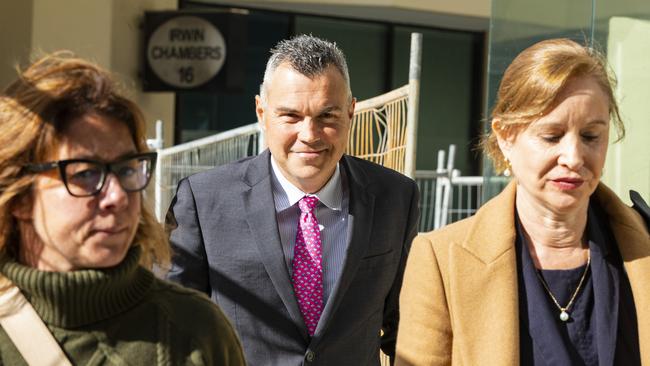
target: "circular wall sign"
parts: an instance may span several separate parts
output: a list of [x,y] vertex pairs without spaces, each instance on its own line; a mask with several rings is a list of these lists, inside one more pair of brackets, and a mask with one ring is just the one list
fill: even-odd
[[213,78],[223,66],[226,56],[226,45],[223,37],[217,28],[211,23],[199,17],[193,16],[179,16],[163,23],[152,33],[148,43],[147,52],[147,59],[154,73],[163,81],[174,86],[184,88],[193,88],[205,83]]

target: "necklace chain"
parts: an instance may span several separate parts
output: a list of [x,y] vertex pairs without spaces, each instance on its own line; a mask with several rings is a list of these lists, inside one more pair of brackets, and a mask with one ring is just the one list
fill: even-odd
[[553,294],[545,281],[537,270],[535,272],[538,278],[551,299],[560,311],[560,318],[562,321],[566,321],[569,319],[569,315],[568,311],[573,304],[574,301],[581,288],[585,278],[590,266],[590,253],[588,250],[588,255],[586,267],[575,290],[572,295],[567,305],[564,307],[561,306]]

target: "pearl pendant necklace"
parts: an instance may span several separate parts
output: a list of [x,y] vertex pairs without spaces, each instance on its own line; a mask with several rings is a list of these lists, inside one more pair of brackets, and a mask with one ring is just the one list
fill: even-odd
[[570,299],[567,305],[563,307],[560,305],[555,297],[552,293],[545,280],[541,277],[540,273],[536,269],[535,273],[546,291],[556,306],[560,311],[559,319],[563,322],[567,322],[570,318],[570,315],[568,311],[573,304],[574,301],[581,288],[587,273],[590,267],[590,251],[588,251],[588,255],[586,267],[577,286]]
[[559,318],[563,321],[566,322],[569,318],[569,314],[565,311],[561,311]]

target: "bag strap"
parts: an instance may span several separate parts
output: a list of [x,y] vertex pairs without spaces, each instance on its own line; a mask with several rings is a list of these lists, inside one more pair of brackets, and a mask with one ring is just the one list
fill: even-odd
[[633,204],[632,206],[642,217],[645,220],[646,226],[650,232],[650,208],[646,202],[643,199],[639,193],[633,190],[629,191],[630,198]]
[[6,278],[2,278],[4,283],[9,283],[10,287],[0,294],[0,324],[12,341],[29,366],[72,366],[53,336],[47,327],[31,305],[17,287]]

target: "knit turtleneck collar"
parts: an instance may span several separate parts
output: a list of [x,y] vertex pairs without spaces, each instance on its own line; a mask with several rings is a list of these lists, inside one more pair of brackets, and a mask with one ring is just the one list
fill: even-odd
[[18,287],[33,306],[44,322],[58,327],[72,328],[89,324],[107,319],[132,307],[139,302],[153,283],[154,277],[152,273],[138,265],[140,254],[140,249],[137,245],[129,250],[125,259],[117,266],[106,269],[91,269],[66,272],[52,272],[42,271],[25,266],[10,259],[6,259],[0,262],[0,271]]

